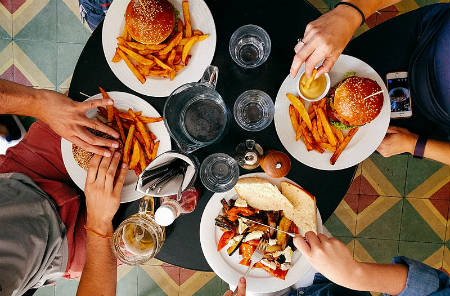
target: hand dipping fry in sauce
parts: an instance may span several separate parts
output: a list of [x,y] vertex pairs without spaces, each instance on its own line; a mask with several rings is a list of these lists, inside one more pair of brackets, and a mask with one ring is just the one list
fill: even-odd
[[309,78],[307,78],[306,73],[303,73],[299,81],[299,90],[301,94],[302,95],[307,99],[313,100],[318,98],[326,91],[327,85],[327,81],[325,75],[322,75],[316,78],[315,77],[317,72],[316,68],[313,72],[313,75]]

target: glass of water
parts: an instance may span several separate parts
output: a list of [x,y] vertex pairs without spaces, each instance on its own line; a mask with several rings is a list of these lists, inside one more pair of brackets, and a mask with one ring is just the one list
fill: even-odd
[[239,167],[237,161],[232,157],[226,154],[222,153],[216,153],[207,157],[202,163],[200,169],[200,177],[203,184],[207,189],[213,192],[224,192],[232,189],[237,182],[239,177]]
[[255,68],[263,64],[267,59],[271,50],[271,41],[267,32],[261,27],[254,25],[244,25],[236,30],[231,37],[229,45],[229,51],[232,58],[238,65],[244,68]]
[[235,119],[239,126],[248,131],[260,131],[267,127],[272,122],[274,115],[274,103],[268,94],[259,90],[248,90],[243,93],[236,99],[233,111]]

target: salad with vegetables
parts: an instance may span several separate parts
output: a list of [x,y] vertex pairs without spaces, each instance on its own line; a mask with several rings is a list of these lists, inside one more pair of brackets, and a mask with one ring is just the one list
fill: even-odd
[[284,216],[283,211],[267,211],[256,209],[248,205],[244,199],[228,200],[221,199],[222,207],[221,214],[215,218],[215,225],[221,229],[223,233],[218,243],[217,250],[219,252],[224,250],[230,257],[238,253],[242,258],[239,263],[246,266],[250,265],[252,255],[262,238],[268,242],[263,259],[254,265],[254,268],[259,268],[263,269],[271,275],[284,280],[289,269],[290,269],[293,252],[296,250],[292,238],[285,233],[249,221],[239,216],[243,216],[253,220],[287,232],[299,233],[297,226],[290,220]]

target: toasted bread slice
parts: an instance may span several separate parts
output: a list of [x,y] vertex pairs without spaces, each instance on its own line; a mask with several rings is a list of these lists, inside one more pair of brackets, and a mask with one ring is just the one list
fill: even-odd
[[271,211],[275,211],[289,209],[293,209],[293,206],[289,200],[283,195],[281,193],[277,187],[265,179],[256,177],[248,177],[244,178],[240,178],[238,182],[234,187],[236,191],[240,198],[245,200],[252,207],[261,210]]
[[285,216],[294,222],[297,226],[302,234],[311,231],[317,233],[317,215],[316,202],[315,197],[300,187],[289,182],[283,181],[281,184],[281,191],[284,196],[293,204],[294,208],[286,208],[284,211]]

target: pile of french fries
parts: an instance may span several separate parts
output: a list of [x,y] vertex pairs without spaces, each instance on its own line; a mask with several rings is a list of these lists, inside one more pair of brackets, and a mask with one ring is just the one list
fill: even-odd
[[303,141],[307,150],[310,151],[314,150],[320,153],[324,153],[325,149],[334,153],[333,154],[330,159],[330,164],[334,165],[339,157],[354,135],[358,130],[358,128],[350,129],[348,133],[345,136],[342,131],[332,126],[329,122],[326,110],[326,97],[319,101],[310,103],[307,109],[302,99],[292,94],[288,93],[286,95],[291,103],[289,107],[289,114],[292,126],[296,134],[296,142],[301,138]]
[[[100,107],[98,109],[99,120],[105,119],[107,124],[117,131],[119,132],[123,148],[122,155],[122,162],[128,164],[128,168],[135,171],[136,175],[139,176],[144,169],[156,158],[160,142],[147,126],[147,124],[162,121],[162,117],[151,117],[143,116],[141,111],[134,112],[130,107],[127,112],[120,111],[112,105],[107,105],[106,108]],[[104,98],[111,99],[107,93],[103,88],[99,87],[100,90]]]
[[166,42],[162,44],[152,45],[144,44],[134,41],[128,33],[125,25],[121,36],[117,37],[118,43],[114,57],[112,58],[112,62],[117,63],[123,60],[138,80],[144,85],[147,77],[158,77],[174,79],[178,72],[188,65],[191,55],[189,54],[192,47],[195,43],[202,41],[209,37],[209,34],[205,34],[199,30],[193,30],[191,24],[191,20],[189,12],[189,5],[188,1],[183,1],[182,5],[185,24],[178,18],[176,28]]

